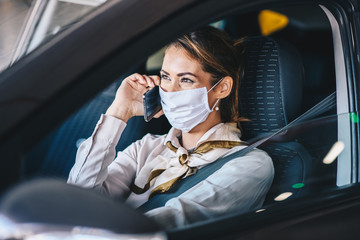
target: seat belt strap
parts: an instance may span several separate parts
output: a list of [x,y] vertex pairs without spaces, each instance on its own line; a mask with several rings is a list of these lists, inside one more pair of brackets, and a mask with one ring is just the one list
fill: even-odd
[[274,132],[262,137],[250,145],[238,151],[221,158],[214,162],[198,170],[197,174],[189,176],[182,180],[168,191],[164,193],[156,195],[138,208],[140,211],[146,212],[152,209],[159,207],[164,206],[167,201],[180,195],[192,187],[204,180],[209,176],[219,169],[225,164],[231,160],[241,157],[245,155],[269,139],[276,135],[285,131],[295,125],[299,123],[317,116],[328,111],[332,109],[336,106],[336,92],[334,92],[290,123],[282,128]]

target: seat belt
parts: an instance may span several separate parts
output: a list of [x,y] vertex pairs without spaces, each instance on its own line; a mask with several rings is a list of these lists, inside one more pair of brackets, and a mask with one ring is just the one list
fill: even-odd
[[280,129],[274,132],[262,137],[258,140],[246,147],[238,151],[221,158],[214,162],[198,170],[197,174],[189,176],[182,180],[168,191],[164,193],[156,195],[138,208],[141,211],[146,212],[152,209],[164,206],[167,201],[180,195],[192,187],[204,180],[209,176],[219,169],[225,164],[231,160],[241,157],[245,155],[269,139],[287,130],[295,125],[299,123],[317,116],[328,111],[332,109],[336,106],[336,92],[334,92],[320,102],[304,113],[287,125]]

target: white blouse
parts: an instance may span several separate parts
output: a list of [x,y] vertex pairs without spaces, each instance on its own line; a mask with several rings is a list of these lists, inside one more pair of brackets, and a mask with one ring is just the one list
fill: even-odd
[[[149,189],[141,194],[136,194],[129,189],[132,182],[144,184],[150,172],[152,167],[160,164],[166,168],[179,169],[184,166],[177,166],[173,160],[178,158],[178,154],[169,149],[166,144],[169,140],[177,148],[182,149],[177,138],[181,134],[179,130],[172,128],[169,133],[161,136],[148,134],[128,147],[123,151],[116,153],[115,148],[126,125],[123,121],[109,115],[102,115],[91,137],[82,143],[78,150],[75,163],[69,175],[68,183],[88,188],[95,188],[116,198],[124,199],[127,204],[138,207],[147,201],[151,192],[156,186],[157,179],[153,180]],[[145,214],[156,221],[165,228],[179,227],[195,222],[234,212],[241,213],[260,208],[271,185],[273,179],[274,171],[272,160],[265,152],[258,149],[254,150],[244,156],[229,161],[206,179],[175,198],[169,200],[164,206],[149,211]],[[212,128],[198,141],[197,146],[207,141],[223,140],[230,141],[240,141],[240,132],[233,123],[220,123]],[[239,150],[245,146],[239,146],[229,149],[214,149],[205,154],[190,154],[188,162],[189,166],[194,166],[200,169],[220,157],[225,156]],[[177,171],[169,171],[166,176]]]

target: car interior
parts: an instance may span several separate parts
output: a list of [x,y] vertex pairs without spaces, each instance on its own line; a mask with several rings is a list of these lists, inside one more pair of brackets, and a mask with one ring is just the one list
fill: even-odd
[[[230,15],[212,24],[228,32],[233,39],[245,37],[245,74],[239,90],[239,110],[242,116],[251,120],[241,124],[242,132],[242,140],[252,142],[282,128],[335,91],[335,77],[334,54],[331,27],[326,15],[318,5],[291,6],[260,10]],[[326,166],[321,162],[337,139],[336,107],[329,111],[323,112],[316,118],[300,124],[272,138],[259,146],[271,156],[275,167],[275,178],[263,206],[279,203],[277,197],[289,191],[292,195],[286,199],[294,199],[336,187],[336,161]],[[23,173],[25,179],[44,177],[59,178],[65,180],[75,160],[76,151],[82,141],[91,136],[93,130],[101,114],[104,113],[114,98],[116,90],[126,76],[134,72],[146,74],[159,74],[164,48],[125,74],[122,75],[112,84],[70,117],[25,155]],[[116,148],[119,152],[146,134],[166,134],[171,127],[164,116],[146,123],[142,117],[133,117],[129,121]],[[266,10],[270,19],[274,19],[273,30],[269,33],[264,34],[262,24],[259,17]],[[276,20],[288,20],[285,25],[277,26]]]

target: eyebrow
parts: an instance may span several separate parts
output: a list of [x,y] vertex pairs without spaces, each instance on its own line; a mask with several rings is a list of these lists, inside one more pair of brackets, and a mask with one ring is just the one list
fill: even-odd
[[[184,76],[185,75],[189,75],[193,76],[197,78],[197,75],[194,74],[190,72],[185,72],[181,73],[178,73],[177,76],[180,77]],[[161,72],[165,73],[167,75],[171,75],[169,73],[162,69]]]

